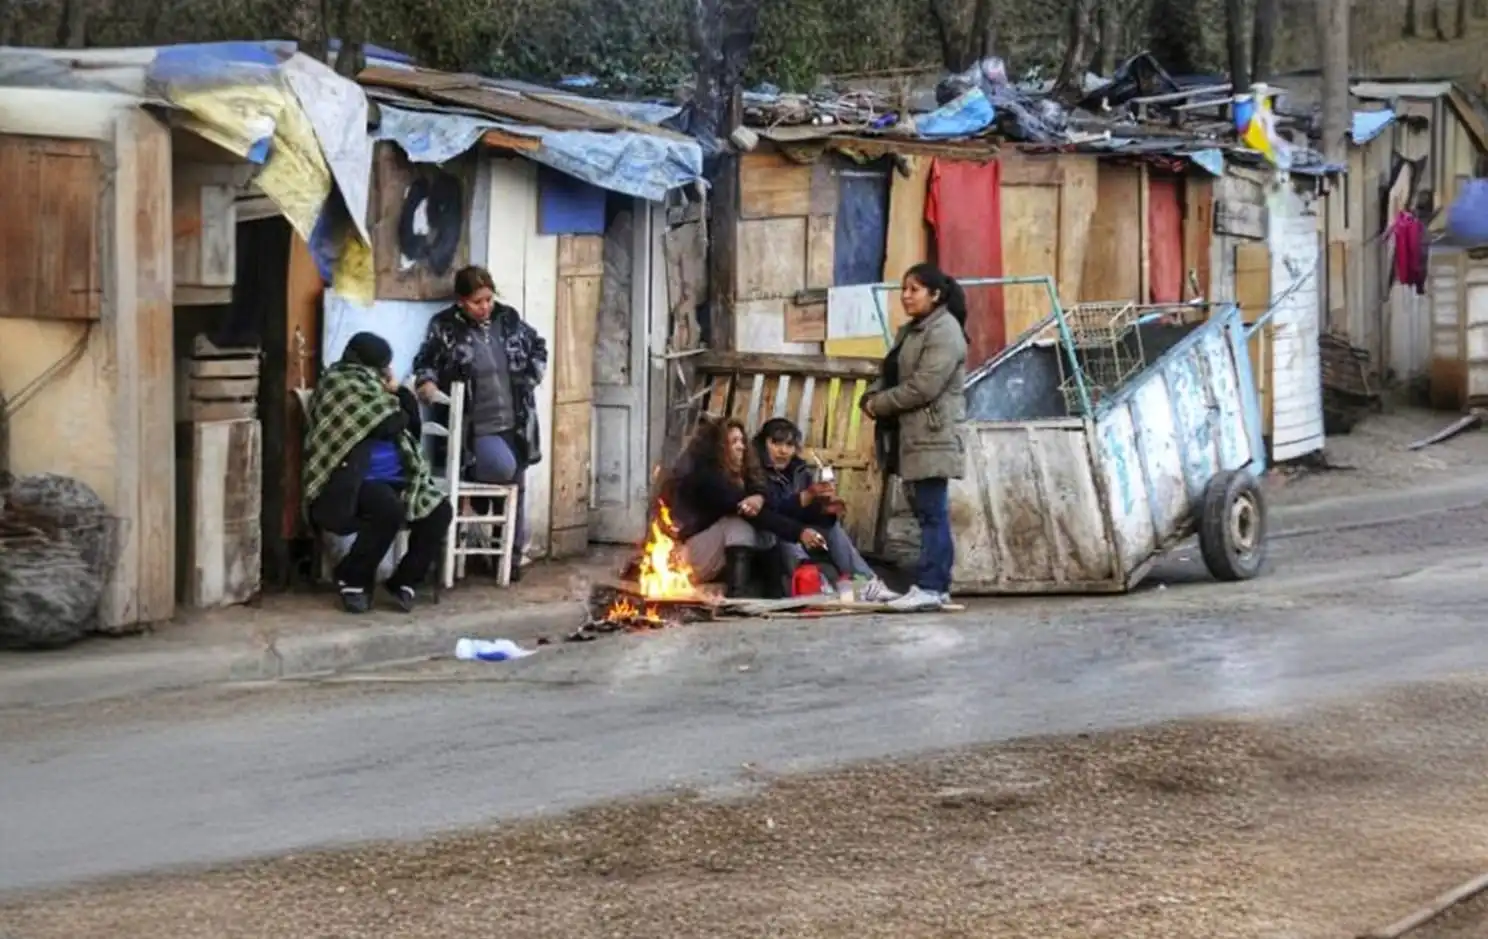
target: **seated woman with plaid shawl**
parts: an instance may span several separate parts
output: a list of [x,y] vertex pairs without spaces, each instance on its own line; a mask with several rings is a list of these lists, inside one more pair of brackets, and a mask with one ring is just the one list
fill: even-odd
[[399,387],[391,371],[392,350],[386,340],[365,331],[352,336],[341,359],[324,373],[313,395],[304,466],[304,500],[312,524],[338,535],[355,535],[354,544],[335,569],[342,604],[349,613],[370,611],[378,566],[404,526],[409,529],[408,549],[385,587],[403,611],[412,611],[417,589],[431,569],[452,517],[451,506],[436,486],[420,446],[420,412],[412,391]]

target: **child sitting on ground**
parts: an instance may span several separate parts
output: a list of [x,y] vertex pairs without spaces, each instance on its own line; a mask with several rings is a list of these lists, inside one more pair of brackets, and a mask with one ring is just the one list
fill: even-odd
[[[767,508],[821,533],[825,542],[825,550],[838,575],[838,590],[851,589],[854,579],[865,579],[867,583],[856,592],[856,599],[873,603],[886,603],[900,596],[885,585],[856,548],[840,521],[846,505],[837,497],[834,483],[817,480],[811,468],[799,454],[802,438],[801,430],[787,418],[774,418],[764,423],[754,441],[765,475]],[[802,543],[781,541],[778,546],[787,572],[792,571],[811,556]]]

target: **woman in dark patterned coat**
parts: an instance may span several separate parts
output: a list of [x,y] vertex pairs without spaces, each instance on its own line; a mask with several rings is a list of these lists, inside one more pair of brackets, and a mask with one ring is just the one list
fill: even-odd
[[[415,387],[421,399],[429,404],[458,381],[466,382],[464,453],[468,456],[463,472],[479,483],[516,484],[519,488],[516,540],[519,549],[526,544],[524,475],[527,468],[541,461],[541,443],[535,396],[548,364],[547,342],[512,307],[497,302],[492,274],[475,265],[460,270],[455,277],[456,305],[435,315],[413,363]],[[512,565],[513,580],[519,577],[520,557]]]

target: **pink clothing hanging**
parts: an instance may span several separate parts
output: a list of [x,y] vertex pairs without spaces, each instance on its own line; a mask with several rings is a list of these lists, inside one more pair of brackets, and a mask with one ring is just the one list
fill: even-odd
[[1400,211],[1390,229],[1395,241],[1394,281],[1415,288],[1418,294],[1426,294],[1427,266],[1427,254],[1425,226],[1415,215],[1407,211]]

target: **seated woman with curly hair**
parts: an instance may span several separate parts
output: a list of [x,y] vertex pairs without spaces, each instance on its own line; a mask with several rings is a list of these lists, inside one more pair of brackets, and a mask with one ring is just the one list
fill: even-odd
[[670,508],[686,560],[698,582],[714,581],[722,572],[729,596],[746,596],[752,581],[756,559],[769,565],[767,576],[780,580],[780,572],[772,562],[778,541],[798,542],[810,550],[825,547],[823,536],[798,521],[767,508],[765,478],[741,421],[704,418],[686,445],[684,452],[663,483],[660,496]]

